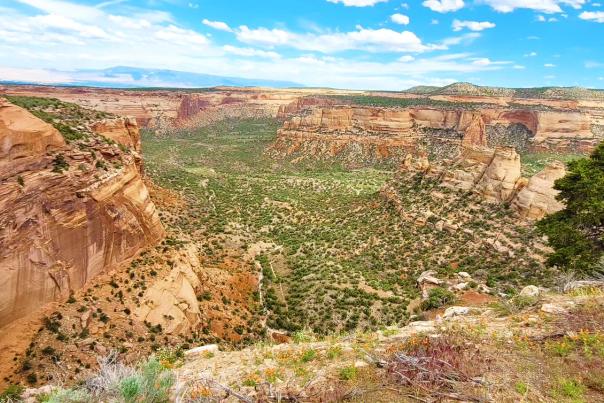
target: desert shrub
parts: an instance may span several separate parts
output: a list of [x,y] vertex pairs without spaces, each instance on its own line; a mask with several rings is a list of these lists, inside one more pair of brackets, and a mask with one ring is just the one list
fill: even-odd
[[511,315],[516,314],[527,308],[535,306],[539,301],[539,299],[535,297],[530,297],[517,295],[509,299],[505,299],[492,304],[491,306],[499,316],[507,316]]
[[19,400],[21,395],[24,391],[24,387],[20,385],[9,385],[0,395],[0,403],[8,403]]
[[339,372],[339,377],[341,380],[348,381],[353,380],[357,377],[358,373],[358,369],[357,368],[353,366],[349,366],[349,367],[342,368]]
[[159,359],[155,357],[143,362],[136,368],[125,366],[117,361],[117,355],[113,353],[100,361],[100,368],[98,374],[86,382],[86,389],[98,400],[111,400],[117,398],[127,402],[138,402],[161,403],[169,401],[169,391],[174,382],[174,377],[171,371],[161,364]]
[[435,287],[429,291],[429,294],[427,299],[423,301],[421,306],[423,310],[427,310],[440,308],[440,307],[454,303],[456,300],[455,294],[448,290],[441,287]]
[[82,403],[93,402],[93,400],[89,394],[85,390],[77,389],[57,389],[41,400],[44,403]]
[[61,173],[65,171],[69,170],[69,165],[62,154],[57,154],[54,159],[53,162],[53,168],[52,172]]
[[[453,336],[442,336],[438,338],[423,337],[413,338],[407,342],[399,352],[393,354],[388,361],[386,368],[389,375],[394,382],[414,389],[419,392],[438,395],[443,392],[454,392],[457,387],[464,384],[471,384],[474,378],[481,375],[488,367],[489,363],[487,358],[482,355],[478,347],[467,344]],[[478,401],[472,396],[459,396],[459,400],[470,401]]]

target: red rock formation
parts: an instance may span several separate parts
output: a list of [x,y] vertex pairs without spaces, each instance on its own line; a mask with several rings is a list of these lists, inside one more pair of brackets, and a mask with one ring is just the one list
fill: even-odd
[[529,180],[521,176],[521,159],[514,149],[508,147],[493,149],[477,147],[463,148],[459,157],[453,160],[429,163],[424,156],[414,158],[409,155],[401,167],[404,172],[408,172],[412,175],[419,172],[439,182],[441,186],[451,189],[469,191],[481,195],[487,202],[496,203],[508,203],[521,217],[531,220],[536,220],[560,210],[565,206],[556,199],[558,192],[554,188],[554,182],[566,174],[564,163],[556,161],[547,166],[544,170],[535,175]]
[[[112,269],[163,237],[163,228],[135,163],[136,157],[97,137],[88,140],[89,150],[66,144],[60,133],[28,112],[5,102],[0,102],[0,242],[0,327],[27,314],[48,302],[65,298],[71,291],[82,287],[88,280],[102,272]],[[99,130],[117,140],[128,140],[126,145],[138,147],[138,129],[132,120],[99,123]],[[67,165],[65,172],[56,169],[59,154]],[[106,170],[97,168],[101,163],[107,166]]]
[[[378,159],[386,160],[394,156],[405,156],[404,152],[394,152],[393,147],[403,147],[404,151],[414,149],[418,152],[422,152],[425,141],[436,141],[438,147],[453,148],[480,146],[498,146],[491,143],[499,140],[489,138],[490,129],[499,126],[507,128],[513,125],[523,125],[527,131],[526,138],[518,138],[518,143],[525,143],[529,150],[555,152],[590,152],[602,137],[593,131],[589,114],[581,112],[493,109],[469,110],[461,109],[441,109],[433,107],[419,108],[388,108],[349,106],[333,106],[329,107],[313,107],[309,113],[293,117],[286,121],[270,151],[278,157],[309,152],[314,148],[321,155],[295,155],[304,158],[324,158],[326,151],[346,152],[354,147],[347,147],[348,141],[363,147],[368,143],[372,145],[370,153],[375,149],[388,150],[377,154]],[[292,105],[281,109],[281,115],[285,115],[290,110],[308,110],[303,106]],[[508,136],[519,137],[523,135],[512,130]]]

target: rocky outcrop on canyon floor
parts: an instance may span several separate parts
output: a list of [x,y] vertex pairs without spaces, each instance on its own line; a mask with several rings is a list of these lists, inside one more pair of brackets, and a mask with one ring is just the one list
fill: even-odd
[[64,299],[96,276],[115,267],[163,237],[163,227],[138,169],[140,145],[138,129],[134,120],[113,117],[55,101],[14,97],[13,102],[22,105],[30,111],[0,99],[0,275],[3,291],[0,295],[0,327],[30,313],[48,302]]
[[[395,107],[388,108],[353,106],[309,107],[301,103],[301,112],[285,122],[269,152],[275,156],[293,159],[340,159],[348,165],[365,165],[379,163],[401,163],[408,153],[420,154],[426,151],[432,158],[457,157],[463,147],[474,146],[488,147],[513,146],[520,152],[538,152],[587,153],[601,140],[601,134],[592,130],[592,123],[589,114],[576,111],[544,111],[519,109],[515,110],[488,108],[479,110],[458,108],[418,107],[399,108]],[[293,104],[288,111],[296,109]]]
[[433,181],[440,186],[455,191],[471,192],[478,195],[487,202],[508,204],[524,218],[535,220],[560,210],[565,206],[556,199],[558,192],[554,188],[554,182],[566,174],[565,164],[557,161],[552,162],[543,170],[529,179],[522,177],[521,168],[521,158],[513,148],[509,147],[492,149],[476,147],[463,148],[460,156],[455,159],[433,162],[429,162],[426,157],[415,158],[409,155],[402,166],[402,175],[409,180],[414,176],[419,174],[426,179]]

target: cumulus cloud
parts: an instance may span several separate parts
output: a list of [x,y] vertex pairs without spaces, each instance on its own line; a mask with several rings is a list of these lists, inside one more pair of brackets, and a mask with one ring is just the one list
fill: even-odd
[[577,9],[581,8],[586,2],[586,0],[479,0],[480,3],[488,5],[497,11],[504,13],[508,13],[513,11],[516,9],[529,9],[549,14],[554,13],[561,13],[562,11],[561,5],[565,5]]
[[462,9],[465,5],[464,0],[426,0],[422,3],[423,6],[428,8],[435,12],[444,13],[456,11]]
[[486,29],[494,28],[496,26],[494,23],[486,21],[482,22],[472,21],[462,21],[455,19],[452,24],[453,31],[460,31],[466,28],[472,31],[482,31]]
[[397,24],[403,25],[407,25],[410,23],[410,19],[408,16],[398,13],[391,15],[391,21],[392,21]]
[[327,0],[328,2],[333,3],[340,3],[346,6],[353,7],[362,7],[373,6],[376,4],[389,1],[390,0]]
[[[429,57],[428,51],[450,47],[469,42],[480,35],[474,32],[446,39],[434,44],[426,44],[413,32],[359,27],[348,32],[321,30],[297,33],[284,29],[229,27],[233,33],[233,41],[219,44],[199,31],[180,25],[170,13],[140,9],[124,3],[108,2],[102,7],[87,6],[59,0],[19,0],[34,8],[24,11],[2,5],[0,15],[0,80],[23,80],[48,83],[67,82],[84,77],[82,70],[93,71],[119,66],[174,70],[236,77],[293,81],[308,85],[363,89],[400,89],[419,84],[444,84],[465,79],[466,75],[507,68],[497,60],[480,61],[480,55],[458,53]],[[334,57],[342,50],[390,53],[400,53],[383,57],[352,56]],[[135,79],[126,74],[118,77],[88,77],[100,80],[135,83]],[[289,51],[280,55],[276,48],[287,47]],[[136,83],[145,82],[143,77],[136,79]],[[163,83],[174,86],[179,83]]]
[[232,32],[232,30],[229,26],[229,25],[224,22],[220,21],[213,21],[206,19],[205,19],[201,22],[205,25],[214,29],[228,32]]
[[600,23],[604,23],[604,12],[602,11],[590,12],[592,11],[585,11],[587,12],[582,12],[578,17],[584,20],[592,21]]
[[359,26],[356,31],[325,33],[304,33],[300,34],[281,29],[270,29],[262,27],[253,29],[242,25],[236,32],[237,39],[244,43],[272,47],[285,46],[301,50],[325,53],[333,53],[351,50],[362,50],[372,52],[423,52],[440,47],[423,44],[420,38],[412,32],[408,31],[399,32],[389,29],[367,29]]
[[230,45],[226,45],[222,48],[228,53],[240,56],[249,57],[261,57],[265,58],[278,59],[281,57],[278,53],[271,51],[267,51],[251,48],[246,48],[238,47]]

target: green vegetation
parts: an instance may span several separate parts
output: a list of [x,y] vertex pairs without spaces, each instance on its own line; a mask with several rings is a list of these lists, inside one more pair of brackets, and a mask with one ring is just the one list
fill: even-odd
[[[408,319],[407,304],[419,296],[415,280],[423,270],[436,270],[441,276],[448,276],[456,270],[468,272],[486,280],[485,270],[490,271],[490,287],[523,284],[536,278],[547,278],[548,274],[531,248],[537,237],[530,228],[518,226],[504,206],[483,203],[480,197],[439,189],[450,201],[446,204],[431,196],[437,185],[427,180],[397,179],[392,171],[377,169],[344,170],[339,164],[309,160],[296,164],[271,158],[264,152],[275,138],[280,123],[271,119],[227,120],[199,129],[174,133],[167,137],[148,132],[143,132],[143,147],[148,175],[160,186],[178,191],[184,196],[188,207],[168,208],[162,218],[171,231],[187,239],[203,241],[204,260],[209,267],[219,267],[224,261],[263,246],[254,256],[259,267],[250,269],[263,271],[262,302],[257,295],[249,297],[259,313],[267,313],[269,327],[294,332],[304,329],[319,335],[356,330],[374,330],[384,326],[405,324]],[[434,213],[426,225],[415,225],[380,194],[380,190],[390,181],[402,206],[419,217],[425,210]],[[465,230],[438,230],[438,216],[461,220]],[[515,259],[497,251],[492,244],[496,239],[514,246]],[[218,291],[199,295],[198,300],[205,301],[214,298],[230,301]],[[248,328],[254,329],[253,319],[249,317]],[[248,335],[247,331],[239,326],[236,331]]]
[[571,154],[543,153],[521,153],[523,176],[530,177],[540,172],[550,163],[554,161],[560,161],[567,164],[572,161],[585,157],[585,154]]
[[455,294],[448,290],[440,287],[435,287],[429,291],[428,298],[422,302],[422,309],[426,310],[435,309],[439,308],[443,306],[453,304],[456,299]]
[[456,109],[463,109],[474,110],[490,106],[488,104],[473,102],[456,102],[437,100],[426,98],[404,98],[385,96],[363,95],[336,95],[332,96],[327,96],[326,98],[335,100],[343,104],[349,104],[361,106],[384,107],[397,107],[401,108],[418,107],[428,107]]
[[0,395],[0,403],[9,403],[14,401],[18,401],[25,388],[20,385],[9,385]]
[[86,381],[84,385],[68,389],[59,388],[55,389],[49,394],[38,398],[41,403],[90,403],[102,401],[107,401],[129,403],[141,402],[158,403],[167,403],[170,399],[170,390],[176,380],[170,366],[166,367],[156,357],[152,357],[142,362],[134,369],[115,362],[113,358],[108,358],[101,362],[101,367],[96,375]]
[[90,132],[84,127],[89,122],[112,116],[107,113],[85,109],[75,104],[64,102],[54,98],[43,98],[20,96],[5,96],[8,101],[29,111],[34,115],[44,121],[51,124],[62,134],[66,141],[71,142],[84,139],[90,136]]
[[579,87],[546,87],[524,88],[511,88],[480,86],[469,83],[458,82],[443,87],[425,86],[417,86],[404,91],[406,93],[432,95],[457,95],[480,96],[498,96],[522,98],[547,99],[604,99],[604,91],[599,89],[591,89]]
[[549,243],[556,250],[549,258],[548,263],[553,266],[558,266],[572,272],[589,275],[602,271],[604,248],[604,141],[596,149],[590,158],[586,158],[570,162],[568,166],[569,170],[567,175],[556,182],[555,188],[560,191],[559,200],[565,201],[566,209],[549,216],[538,223],[540,230],[549,237]]

